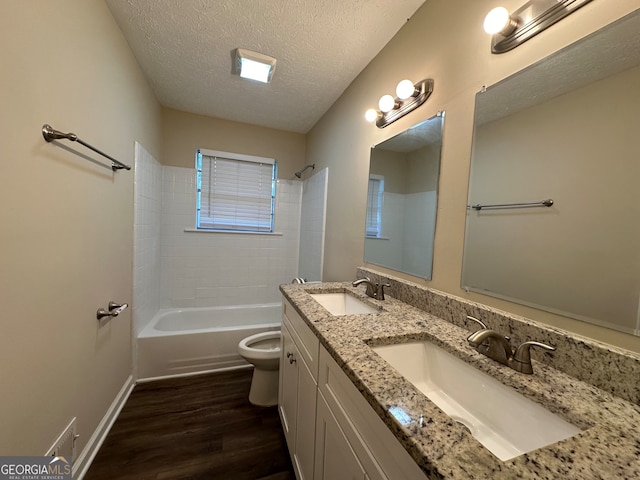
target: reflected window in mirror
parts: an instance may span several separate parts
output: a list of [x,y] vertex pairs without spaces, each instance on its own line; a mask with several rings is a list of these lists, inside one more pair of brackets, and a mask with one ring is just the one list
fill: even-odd
[[439,114],[373,147],[370,156],[370,170],[365,239],[365,262],[381,266],[431,280],[437,205],[437,194],[444,113]]
[[383,205],[384,183],[384,176],[374,174],[370,174],[368,188],[366,226],[366,238],[382,238],[382,217]]

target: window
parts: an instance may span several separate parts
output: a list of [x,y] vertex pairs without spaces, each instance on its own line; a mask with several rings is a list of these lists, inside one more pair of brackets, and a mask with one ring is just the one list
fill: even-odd
[[273,232],[275,189],[277,174],[277,163],[275,159],[208,150],[198,149],[196,157],[197,177],[197,206],[196,225],[197,229],[252,232]]
[[366,216],[366,237],[381,237],[382,231],[382,211],[384,187],[384,177],[379,175],[371,174],[369,180]]

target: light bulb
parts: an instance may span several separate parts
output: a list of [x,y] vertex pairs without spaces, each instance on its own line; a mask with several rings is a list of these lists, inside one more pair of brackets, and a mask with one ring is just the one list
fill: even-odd
[[371,123],[377,120],[378,116],[378,111],[374,109],[370,109],[365,112],[365,119],[369,122]]
[[404,100],[414,96],[416,88],[411,80],[405,79],[398,83],[396,90],[396,95],[400,100]]
[[382,96],[379,101],[379,107],[380,111],[386,113],[392,110],[393,110],[396,105],[395,98],[388,94],[383,96]]
[[489,12],[485,18],[483,26],[485,31],[490,34],[494,34],[506,31],[512,21],[509,13],[507,9],[503,7],[496,7]]

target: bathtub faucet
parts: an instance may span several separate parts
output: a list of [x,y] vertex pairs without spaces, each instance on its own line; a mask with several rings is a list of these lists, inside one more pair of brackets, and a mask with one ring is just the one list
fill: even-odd
[[366,295],[372,298],[380,300],[384,300],[384,288],[391,286],[388,284],[380,284],[372,282],[369,277],[364,277],[366,278],[355,280],[351,285],[355,287],[363,283],[366,284]]

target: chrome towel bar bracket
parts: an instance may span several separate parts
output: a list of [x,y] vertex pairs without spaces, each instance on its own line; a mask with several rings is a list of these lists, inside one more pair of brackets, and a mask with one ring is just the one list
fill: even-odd
[[127,303],[122,304],[118,304],[112,301],[108,305],[108,310],[102,309],[104,308],[99,308],[96,313],[96,319],[100,320],[105,317],[115,317],[124,311],[128,307]]
[[122,169],[131,170],[131,166],[125,164],[119,161],[80,139],[75,133],[64,133],[56,130],[48,124],[44,124],[42,128],[42,134],[45,140],[49,142],[56,140],[64,139],[79,143],[97,153],[108,159],[112,162],[111,169],[115,171]]

